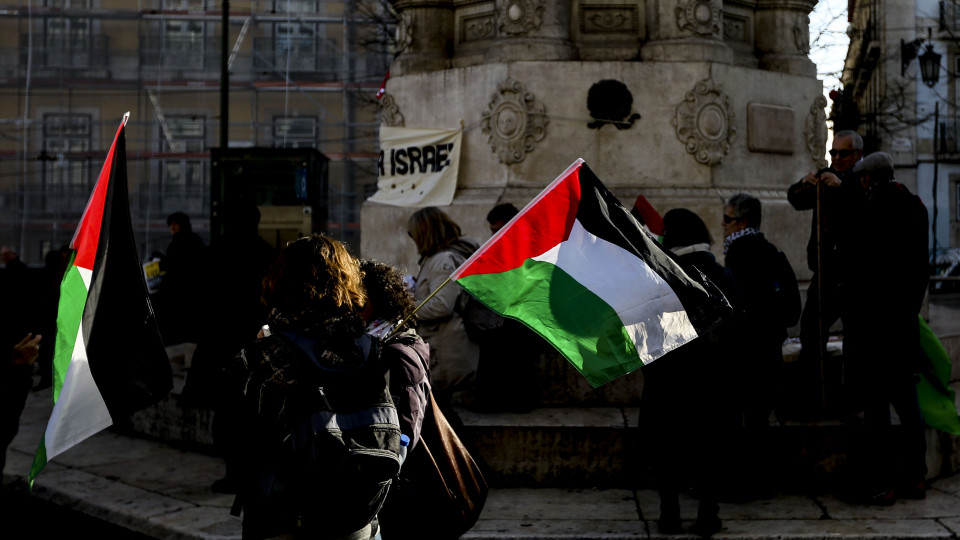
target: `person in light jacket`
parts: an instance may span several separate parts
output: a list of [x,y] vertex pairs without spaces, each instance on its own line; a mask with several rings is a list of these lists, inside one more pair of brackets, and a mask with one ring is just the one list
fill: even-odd
[[453,282],[446,282],[449,277],[479,246],[477,241],[462,235],[460,226],[441,210],[435,207],[426,207],[413,214],[408,221],[407,228],[420,256],[420,269],[416,278],[414,292],[418,305],[437,291],[417,312],[419,323],[418,332],[430,348],[430,370],[434,395],[442,409],[452,402],[468,404],[472,401],[472,388],[479,362],[479,345],[468,338],[462,319],[455,309],[463,293],[460,286]]

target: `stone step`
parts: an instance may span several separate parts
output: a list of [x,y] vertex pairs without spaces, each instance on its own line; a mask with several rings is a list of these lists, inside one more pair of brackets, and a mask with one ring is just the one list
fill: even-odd
[[[462,437],[470,450],[481,460],[490,484],[498,487],[633,488],[650,486],[652,466],[645,448],[657,442],[646,440],[637,427],[639,408],[629,407],[563,408],[539,408],[528,413],[484,413],[461,409],[457,411],[464,426]],[[862,424],[855,418],[843,420],[774,423],[762,438],[776,470],[770,471],[774,483],[790,490],[802,491],[813,485],[831,485],[849,458],[849,451],[861,442],[864,434]],[[930,478],[960,472],[960,438],[927,428],[927,467]],[[738,434],[732,432],[728,441],[703,441],[708,449],[731,444]]]
[[461,437],[471,452],[481,460],[490,485],[505,487],[541,486],[572,487],[634,486],[639,476],[631,469],[639,435],[636,429],[639,408],[603,407],[586,408],[552,407],[536,409],[528,413],[481,413],[463,409],[457,410],[464,427]]
[[[570,404],[542,406],[526,413],[488,413],[462,408],[457,410],[464,427],[461,436],[483,463],[491,484],[500,487],[550,486],[555,487],[611,487],[628,488],[650,485],[650,464],[643,449],[656,441],[647,441],[637,427],[642,373],[628,375],[595,390],[563,359],[562,363],[554,361],[551,375],[568,381],[573,389],[563,394]],[[770,454],[776,457],[778,481],[786,485],[801,486],[805,482],[827,482],[846,461],[848,450],[861,434],[857,419],[823,420],[812,414],[813,420],[804,422],[788,419],[784,426],[774,423],[769,433]],[[132,416],[129,428],[136,433],[213,454],[212,413],[208,410],[183,407],[177,401],[185,379],[184,367],[189,365],[189,350],[171,349],[170,355],[174,368],[174,389],[170,396],[156,405]],[[930,477],[960,471],[960,438],[927,430],[927,460]],[[730,444],[726,441],[705,441],[707,445]],[[597,406],[582,406],[582,402],[592,403],[610,401]],[[544,368],[551,364],[547,358],[542,358]],[[954,389],[960,391],[960,383],[954,383]]]

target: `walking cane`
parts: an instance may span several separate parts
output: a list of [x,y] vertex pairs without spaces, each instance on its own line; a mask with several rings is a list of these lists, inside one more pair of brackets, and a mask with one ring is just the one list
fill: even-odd
[[817,341],[818,351],[817,356],[819,364],[820,380],[820,394],[822,411],[826,409],[825,352],[826,345],[823,339],[822,300],[823,295],[822,286],[823,282],[822,271],[822,257],[821,246],[823,223],[822,202],[823,184],[822,180],[818,180],[816,187],[816,213],[817,217],[816,230],[816,251],[817,319]]

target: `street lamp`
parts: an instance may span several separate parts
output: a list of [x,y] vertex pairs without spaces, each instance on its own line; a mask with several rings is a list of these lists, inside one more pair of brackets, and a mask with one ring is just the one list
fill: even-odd
[[[932,29],[928,27],[928,38],[925,40],[921,38],[916,39],[910,42],[905,42],[901,38],[900,58],[901,56],[901,77],[905,75],[906,68],[913,59],[918,58],[920,66],[921,76],[924,83],[931,88],[936,85],[939,80],[940,63],[942,56],[933,50],[932,35]],[[918,57],[917,52],[919,48],[923,45],[926,40],[926,51]]]
[[[927,41],[919,38],[909,42],[901,41],[901,76],[903,76],[910,61],[917,57],[920,66],[921,78],[924,84],[932,89],[938,82],[942,55],[937,53],[933,50],[932,29],[928,27],[928,36]],[[934,113],[933,178],[933,203],[932,230],[933,250],[931,261],[935,263],[937,244],[938,197],[939,156],[940,144],[939,136],[940,132],[939,117],[939,100],[936,100]],[[926,51],[918,57],[917,51],[925,41]]]
[[927,43],[925,52],[919,56],[919,61],[921,73],[921,77],[924,83],[929,87],[934,87],[939,80],[940,64],[942,56],[934,51],[932,43]]

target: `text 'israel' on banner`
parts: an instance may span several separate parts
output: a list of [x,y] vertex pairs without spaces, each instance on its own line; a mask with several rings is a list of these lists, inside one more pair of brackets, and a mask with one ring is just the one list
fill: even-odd
[[136,247],[129,208],[125,144],[125,127],[129,112],[123,118],[70,246],[73,251],[61,283],[53,366],[53,409],[29,474],[30,485],[49,460],[122,418],[164,398],[172,388],[172,372],[149,297]]
[[700,272],[684,269],[672,254],[667,254],[643,227],[602,184],[581,159],[576,161],[450,276],[488,307],[504,316],[519,320],[546,339],[579,370],[594,387],[626,374],[703,335],[731,314],[731,307],[718,288]]
[[452,202],[457,185],[462,129],[420,129],[380,126],[380,152],[378,165],[379,175],[376,192],[367,200],[390,205],[406,207],[445,206]]

